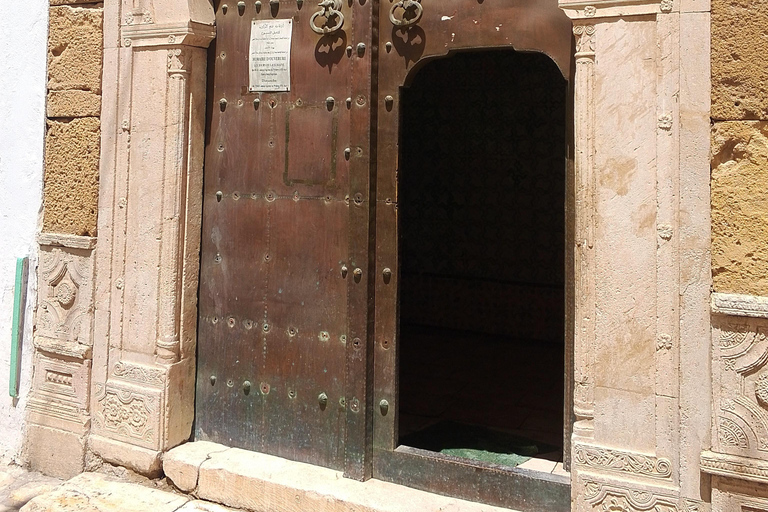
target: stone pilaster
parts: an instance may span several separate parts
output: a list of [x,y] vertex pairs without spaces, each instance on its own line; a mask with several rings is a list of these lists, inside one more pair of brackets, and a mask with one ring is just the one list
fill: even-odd
[[100,244],[97,260],[96,311],[93,383],[91,393],[93,408],[93,432],[89,441],[91,449],[105,459],[150,475],[159,472],[161,452],[188,439],[193,422],[197,279],[200,227],[206,68],[206,47],[214,36],[213,13],[207,2],[165,2],[152,6],[127,2],[108,6],[114,21],[120,20],[120,26],[108,29],[104,77],[109,77],[109,87],[105,87],[104,132],[99,218]]

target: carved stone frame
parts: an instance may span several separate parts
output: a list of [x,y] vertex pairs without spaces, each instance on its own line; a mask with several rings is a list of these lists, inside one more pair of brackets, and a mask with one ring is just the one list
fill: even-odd
[[[576,43],[575,109],[575,282],[574,413],[572,490],[575,510],[703,510],[700,452],[709,443],[709,397],[700,389],[709,383],[709,301],[709,7],[704,0],[594,0],[560,0],[560,5],[573,20]],[[196,305],[200,226],[207,45],[215,35],[213,10],[206,0],[106,0],[102,148],[99,209],[99,238],[96,244],[90,449],[105,459],[151,475],[159,472],[162,452],[189,439],[194,413]],[[601,288],[601,280],[617,279],[604,269],[606,262],[621,270],[621,257],[604,250],[612,243],[605,219],[620,222],[622,212],[613,212],[603,190],[615,171],[604,155],[624,151],[596,120],[610,126],[610,108],[625,106],[601,91],[618,90],[639,80],[653,90],[642,90],[642,122],[620,143],[644,148],[656,179],[634,205],[640,209],[642,200],[654,205],[650,223],[637,237],[649,275],[637,277],[650,292],[643,298],[652,304],[630,318],[643,322],[644,387],[632,395],[642,436],[633,439],[610,427],[613,420],[628,422],[617,408],[623,390],[606,384],[605,376],[614,371],[609,354],[626,349],[619,336],[604,329],[606,317],[624,315]],[[654,66],[641,67],[637,76],[625,76],[600,63],[632,58],[631,52],[646,52]],[[635,179],[624,194],[632,194],[644,183]]]

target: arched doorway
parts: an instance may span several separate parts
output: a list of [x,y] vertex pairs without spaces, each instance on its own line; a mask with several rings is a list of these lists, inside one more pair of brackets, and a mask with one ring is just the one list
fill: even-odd
[[399,443],[405,445],[508,466],[523,464],[532,457],[560,463],[563,449],[565,237],[566,83],[553,61],[544,54],[492,50],[460,53],[430,62],[420,69],[401,97],[401,132],[398,188],[400,263]]
[[[421,19],[415,7],[413,20],[381,28],[378,85],[376,196],[376,253],[373,450],[373,476],[431,491],[513,508],[535,505],[543,510],[566,510],[570,501],[569,477],[518,466],[534,455],[553,467],[568,454],[571,418],[570,382],[572,265],[565,251],[573,229],[566,214],[573,183],[569,173],[570,119],[571,24],[554,3],[514,2],[493,8],[481,2],[463,8],[425,4]],[[381,4],[380,19],[385,19],[393,6]]]

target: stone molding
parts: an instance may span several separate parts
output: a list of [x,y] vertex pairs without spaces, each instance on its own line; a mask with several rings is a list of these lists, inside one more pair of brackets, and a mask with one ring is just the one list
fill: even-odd
[[721,293],[712,293],[711,304],[712,313],[726,315],[768,319],[768,297],[749,295]]
[[670,479],[672,474],[671,463],[669,459],[597,446],[577,443],[573,448],[573,462],[585,467],[640,476],[663,479]]
[[701,455],[701,468],[704,473],[751,481],[764,484],[768,484],[768,461],[751,458],[747,457],[717,453],[710,451],[704,451]]
[[55,233],[50,233],[40,232],[37,237],[38,244],[42,246],[58,246],[67,248],[78,249],[91,250],[95,248],[97,239],[96,237],[81,236],[75,235]]
[[559,5],[570,18],[576,20],[584,20],[602,18],[608,18],[662,14],[666,14],[674,11],[676,6],[674,0],[662,0],[656,1],[638,0],[559,0]]
[[147,47],[171,45],[179,45],[205,48],[215,36],[215,26],[191,21],[186,23],[172,24],[151,24],[123,25],[121,29],[121,40],[124,47],[142,48]]

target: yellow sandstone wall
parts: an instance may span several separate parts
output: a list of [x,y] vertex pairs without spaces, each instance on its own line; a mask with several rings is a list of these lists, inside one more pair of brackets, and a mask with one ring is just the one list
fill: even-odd
[[768,0],[712,0],[712,49],[711,53],[712,75],[711,195],[712,205],[712,267],[714,291],[768,296]]
[[91,236],[96,236],[100,140],[101,81],[103,44],[103,5],[99,3],[87,3],[80,0],[51,0],[48,54],[48,81],[46,155],[43,232]]

